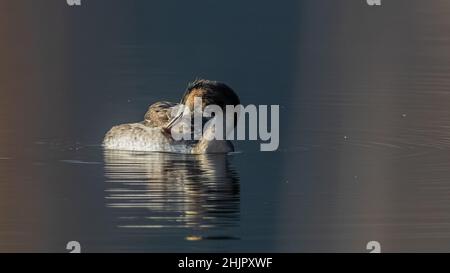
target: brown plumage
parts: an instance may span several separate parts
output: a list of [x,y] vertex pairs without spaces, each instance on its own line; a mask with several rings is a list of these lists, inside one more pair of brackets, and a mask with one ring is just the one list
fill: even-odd
[[151,105],[145,115],[143,124],[150,127],[162,127],[166,125],[171,119],[172,108],[178,105],[178,104],[170,102],[164,101],[160,101],[162,102],[157,102]]
[[[201,98],[202,100],[202,110],[204,110],[206,106],[211,105],[218,105],[226,114],[226,105],[231,105],[235,106],[240,104],[239,98],[236,94],[230,87],[223,83],[207,80],[203,80],[201,79],[189,84],[182,98],[181,103],[190,109],[192,114],[194,110],[194,102],[196,97]],[[163,131],[167,134],[169,134],[171,129],[178,121],[184,113],[180,112],[175,116],[171,120],[167,125],[163,127]],[[235,125],[237,120],[237,116],[235,116]]]
[[[181,103],[188,107],[192,111],[194,108],[194,100],[196,96],[202,99],[202,110],[207,106],[213,104],[217,105],[224,110],[226,105],[236,105],[240,104],[239,98],[231,88],[224,84],[219,82],[206,80],[197,80],[192,83],[190,83],[182,98]],[[145,115],[143,124],[150,127],[163,127],[169,123],[172,119],[176,117],[173,112],[173,108],[179,104],[166,101],[160,101],[151,105]]]
[[192,111],[194,108],[194,98],[199,96],[202,100],[202,110],[208,105],[214,104],[220,106],[224,111],[226,105],[233,105],[235,106],[240,104],[239,98],[236,94],[230,87],[223,83],[207,80],[197,80],[190,84],[189,84],[187,89],[183,96],[181,103],[187,106]]

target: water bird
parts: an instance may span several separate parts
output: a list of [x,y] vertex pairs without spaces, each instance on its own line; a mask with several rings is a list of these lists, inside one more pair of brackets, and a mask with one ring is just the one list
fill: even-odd
[[[112,127],[106,134],[103,141],[103,148],[113,150],[168,152],[195,154],[216,153],[226,153],[234,151],[234,146],[229,140],[223,140],[211,139],[204,137],[207,134],[213,134],[214,127],[209,127],[203,132],[203,136],[198,140],[174,140],[170,133],[174,126],[181,122],[186,115],[191,115],[194,111],[194,102],[196,97],[202,99],[202,110],[209,105],[218,105],[226,114],[226,105],[231,105],[235,106],[240,104],[240,100],[236,93],[227,85],[220,82],[200,79],[190,83],[181,99],[180,103],[174,103],[166,101],[157,102],[151,105],[146,113],[142,122],[123,124]],[[180,104],[190,111],[180,111],[175,109],[180,109]],[[206,123],[209,119],[205,119],[202,123]]]

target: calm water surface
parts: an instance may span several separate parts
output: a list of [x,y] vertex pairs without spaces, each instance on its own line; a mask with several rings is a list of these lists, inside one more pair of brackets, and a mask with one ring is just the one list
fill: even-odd
[[[383,251],[450,251],[450,19],[450,2],[442,0],[420,1],[382,1],[382,7],[369,7],[362,1],[307,0],[278,3],[271,1],[164,1],[107,1],[89,1],[76,11],[54,1],[45,6],[22,1],[0,2],[0,35],[6,36],[0,48],[0,93],[0,251],[64,252],[67,241],[78,240],[85,252],[222,252],[253,251],[264,252],[351,251],[364,252],[367,241],[380,241]],[[280,104],[280,149],[275,152],[260,153],[258,143],[244,142],[236,144],[238,152],[226,156],[212,155],[197,156],[160,153],[136,153],[104,151],[100,145],[103,135],[112,125],[141,120],[149,104],[158,100],[178,101],[187,82],[202,77],[225,81],[237,91],[244,104]]]

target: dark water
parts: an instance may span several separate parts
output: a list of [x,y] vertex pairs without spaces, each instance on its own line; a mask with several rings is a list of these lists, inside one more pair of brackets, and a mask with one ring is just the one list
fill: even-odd
[[[363,0],[275,1],[85,1],[80,8],[68,8],[63,1],[0,1],[0,60],[0,223],[0,251],[64,251],[67,241],[80,241],[83,251],[216,252],[250,251],[305,252],[309,251],[366,252],[367,241],[379,241],[383,251],[450,251],[450,2],[443,0],[382,0],[382,7],[368,7]],[[105,152],[99,145],[104,133],[114,124],[141,120],[149,104],[160,99],[178,101],[188,81],[201,77],[225,81],[236,90],[244,104],[280,104],[280,149],[275,152],[260,152],[258,142],[237,142],[238,152],[227,156],[198,156],[152,153]]]

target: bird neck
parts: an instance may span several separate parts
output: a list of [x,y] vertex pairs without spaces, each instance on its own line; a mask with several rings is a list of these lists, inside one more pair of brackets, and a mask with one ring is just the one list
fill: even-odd
[[234,148],[231,142],[227,140],[219,140],[215,139],[215,131],[214,126],[210,126],[203,132],[203,136],[195,146],[193,150],[193,153],[199,154],[206,153],[224,153],[233,152]]

